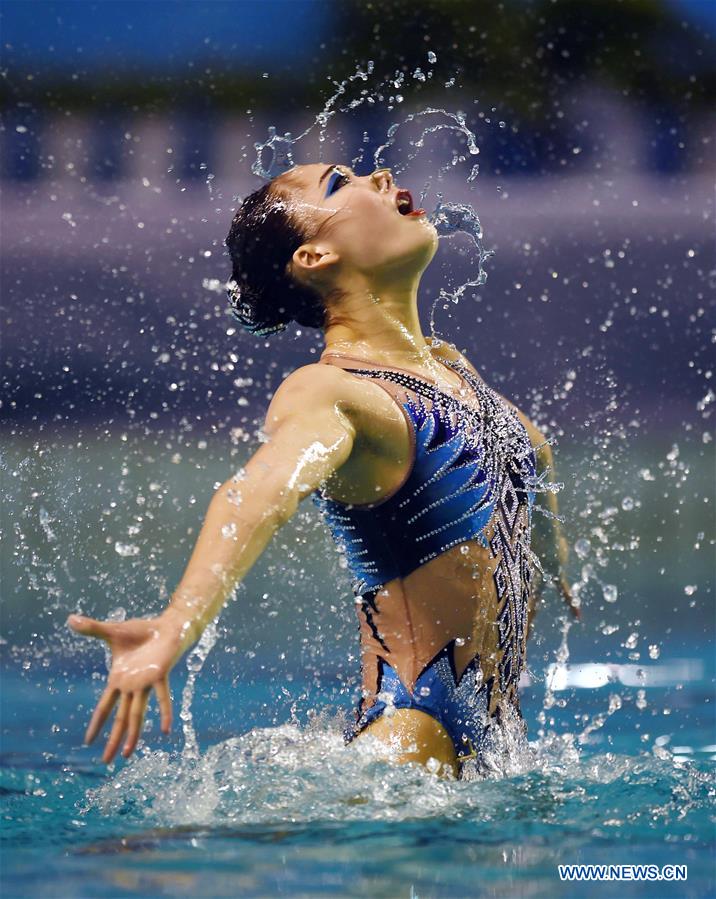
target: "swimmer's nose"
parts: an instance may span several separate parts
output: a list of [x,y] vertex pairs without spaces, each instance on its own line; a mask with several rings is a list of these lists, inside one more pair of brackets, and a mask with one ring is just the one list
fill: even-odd
[[372,173],[371,178],[380,191],[389,191],[393,185],[393,177],[390,168],[383,168],[377,170]]

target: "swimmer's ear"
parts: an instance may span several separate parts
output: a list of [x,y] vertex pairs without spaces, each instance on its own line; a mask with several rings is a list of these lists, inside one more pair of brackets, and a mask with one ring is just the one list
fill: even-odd
[[300,280],[308,280],[325,275],[340,259],[338,254],[322,246],[314,244],[303,244],[294,252],[289,265],[292,274]]

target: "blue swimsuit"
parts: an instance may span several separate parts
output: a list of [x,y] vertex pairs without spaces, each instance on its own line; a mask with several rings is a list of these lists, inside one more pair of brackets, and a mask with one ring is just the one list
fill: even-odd
[[[530,550],[531,518],[537,484],[535,454],[525,427],[511,408],[461,361],[440,360],[460,375],[473,401],[461,400],[428,381],[401,370],[364,367],[373,364],[360,361],[361,367],[341,366],[356,376],[375,379],[400,403],[410,427],[414,450],[411,468],[402,485],[387,498],[369,505],[349,505],[327,497],[325,484],[313,494],[340,550],[345,554],[359,608],[363,649],[364,688],[350,740],[390,707],[420,709],[439,721],[451,736],[461,765],[471,758],[477,766],[490,741],[490,727],[509,707],[519,716],[517,686],[524,659],[532,554]],[[489,551],[494,562],[496,661],[491,677],[484,679],[480,656],[475,653],[458,676],[455,654],[470,636],[476,603],[439,595],[431,608],[411,600],[409,590],[403,590],[404,612],[381,590],[389,583],[407,576],[451,548],[474,539]],[[403,683],[397,665],[407,639],[415,639],[416,659],[423,663],[412,684]],[[345,356],[331,356],[337,360],[351,360]],[[444,640],[433,654],[436,640]],[[419,635],[427,635],[421,648]]]

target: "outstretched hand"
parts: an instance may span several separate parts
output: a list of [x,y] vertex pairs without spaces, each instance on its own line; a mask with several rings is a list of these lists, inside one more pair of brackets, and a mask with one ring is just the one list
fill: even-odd
[[122,754],[125,758],[129,757],[136,747],[141,731],[151,690],[155,691],[160,711],[162,732],[168,733],[171,727],[172,711],[168,675],[183,650],[180,633],[162,618],[132,619],[125,621],[100,621],[79,615],[70,615],[67,625],[81,635],[105,639],[111,651],[112,661],[106,688],[98,702],[86,731],[84,743],[91,744],[118,702],[117,713],[102,758],[105,763],[112,761],[126,733]]

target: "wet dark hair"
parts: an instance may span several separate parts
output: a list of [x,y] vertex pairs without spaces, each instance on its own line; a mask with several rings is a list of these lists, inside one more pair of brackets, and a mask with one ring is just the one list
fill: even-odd
[[305,238],[297,223],[292,217],[287,202],[273,183],[269,182],[245,198],[235,215],[225,242],[229,250],[233,266],[232,277],[226,286],[232,313],[246,330],[261,336],[284,330],[292,320],[305,327],[320,328],[325,324],[325,307],[318,293],[294,279],[286,269],[293,254]]

